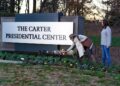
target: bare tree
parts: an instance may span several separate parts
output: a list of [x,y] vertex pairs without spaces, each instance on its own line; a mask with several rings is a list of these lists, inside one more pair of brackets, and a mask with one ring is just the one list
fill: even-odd
[[[111,25],[115,26],[120,25],[120,0],[106,0],[108,1],[103,1],[103,4],[105,4],[107,8],[106,12],[105,10],[106,14],[106,17],[105,18],[109,20],[111,24]],[[108,10],[109,9],[111,10]]]
[[14,14],[15,10],[14,12],[15,6],[15,0],[10,0],[10,13],[13,13]]
[[43,12],[45,9],[46,8],[45,5],[47,2],[47,0],[41,1],[43,0],[40,0],[40,5],[41,3],[40,8],[40,12]]
[[21,0],[17,0],[17,13],[19,13],[21,8],[20,5]]
[[23,0],[0,0],[0,15],[11,15],[12,16],[16,14],[14,13],[19,13],[20,12],[21,4]]
[[33,13],[36,13],[36,0],[33,0]]
[[26,0],[26,8],[25,13],[28,13],[29,15],[29,0]]
[[85,4],[90,3],[93,1],[91,0],[68,0],[70,1],[66,0],[66,6],[65,10],[66,12],[65,11],[66,15],[83,15],[81,16],[87,15],[85,14],[89,12],[90,13],[91,12],[90,7],[89,7]]

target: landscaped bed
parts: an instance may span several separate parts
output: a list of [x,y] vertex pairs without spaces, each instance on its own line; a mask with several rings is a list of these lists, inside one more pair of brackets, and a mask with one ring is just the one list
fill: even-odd
[[2,60],[21,61],[24,63],[20,64],[16,64],[4,63],[0,63],[0,86],[120,86],[120,66],[118,66],[116,65],[111,67],[108,71],[109,72],[103,72],[102,69],[102,65],[99,63],[90,63],[88,59],[87,58],[83,59],[83,61],[82,65],[80,64],[79,63],[76,57],[70,56],[58,56],[48,55],[30,54],[26,54],[11,52],[0,52],[0,57]]

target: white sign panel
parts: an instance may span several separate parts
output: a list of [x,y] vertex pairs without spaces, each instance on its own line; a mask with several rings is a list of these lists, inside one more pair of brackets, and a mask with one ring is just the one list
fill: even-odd
[[71,45],[72,43],[73,42],[69,39],[69,35],[73,33],[73,22],[3,22],[2,25],[2,41],[5,42],[19,43],[23,43],[40,44],[47,44],[64,45]]

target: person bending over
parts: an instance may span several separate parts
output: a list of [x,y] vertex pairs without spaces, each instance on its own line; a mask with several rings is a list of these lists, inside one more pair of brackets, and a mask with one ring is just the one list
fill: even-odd
[[79,61],[81,61],[82,57],[83,57],[85,52],[87,52],[87,53],[94,63],[95,62],[96,62],[93,51],[93,43],[91,39],[84,35],[82,35],[70,34],[69,36],[70,40],[74,43],[67,49],[67,53],[68,52],[73,49],[74,45],[76,47],[78,54],[79,59],[78,57]]

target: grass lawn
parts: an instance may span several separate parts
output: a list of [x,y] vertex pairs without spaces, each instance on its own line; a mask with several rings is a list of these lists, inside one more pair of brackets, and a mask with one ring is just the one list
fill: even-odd
[[106,73],[101,71],[87,70],[83,69],[81,70],[77,68],[72,68],[63,66],[59,66],[51,65],[53,66],[45,65],[37,65],[19,64],[6,64],[0,63],[0,86],[120,86],[120,73],[110,72],[111,73]]
[[[120,37],[112,37],[112,46],[116,47],[120,47]],[[95,45],[99,46],[100,44],[100,37],[98,36],[91,36],[90,38],[92,39]]]

